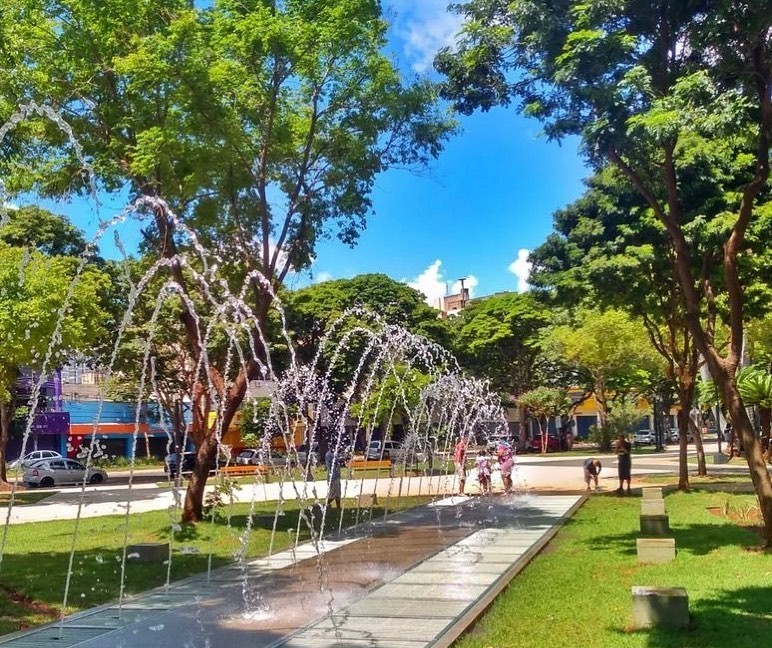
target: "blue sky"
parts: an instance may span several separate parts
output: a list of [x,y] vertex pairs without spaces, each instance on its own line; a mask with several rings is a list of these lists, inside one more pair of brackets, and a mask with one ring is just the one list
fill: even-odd
[[[350,249],[334,239],[320,243],[311,273],[289,278],[291,288],[326,279],[348,277],[367,272],[382,272],[422,290],[433,305],[447,290],[458,291],[457,279],[465,276],[475,295],[525,288],[527,251],[540,244],[551,230],[553,212],[579,196],[587,172],[577,152],[577,140],[549,144],[540,134],[540,123],[520,117],[513,108],[495,110],[460,119],[462,131],[447,143],[446,149],[427,171],[418,174],[403,170],[390,171],[379,178],[373,195],[374,210],[356,248]],[[431,74],[431,62],[438,47],[451,43],[458,28],[458,18],[445,12],[448,0],[385,0],[384,6],[391,23],[390,48],[407,73]],[[57,207],[92,236],[98,224],[97,213],[79,203]],[[120,211],[125,203],[121,197],[105,197],[100,212],[102,219]],[[130,253],[136,245],[136,228],[121,228],[121,240]],[[111,234],[100,246],[105,256],[117,256]]]

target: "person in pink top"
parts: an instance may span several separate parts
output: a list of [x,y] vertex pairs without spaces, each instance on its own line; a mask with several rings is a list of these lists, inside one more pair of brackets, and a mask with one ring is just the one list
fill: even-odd
[[491,493],[491,460],[485,448],[481,448],[476,459],[477,477],[481,491],[483,495]]
[[459,495],[463,495],[464,493],[466,478],[466,442],[462,436],[457,442],[454,451],[454,459],[456,474],[459,484]]
[[504,493],[510,493],[512,489],[512,473],[514,466],[514,452],[509,443],[502,441],[497,448],[497,453],[499,468],[501,472],[504,489]]

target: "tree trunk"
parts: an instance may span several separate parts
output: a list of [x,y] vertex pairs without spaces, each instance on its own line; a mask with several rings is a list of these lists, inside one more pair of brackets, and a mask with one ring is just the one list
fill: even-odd
[[772,539],[772,483],[762,451],[754,429],[740,396],[733,378],[725,372],[714,371],[714,379],[730,415],[735,435],[739,435],[743,443],[749,470],[759,503],[764,522],[765,532],[764,536],[765,540],[764,545],[768,547]]
[[10,435],[10,427],[12,412],[12,406],[11,402],[6,402],[0,399],[0,482],[7,484],[6,458],[6,451],[7,445]]
[[689,483],[687,457],[689,423],[690,419],[688,406],[685,407],[681,400],[682,396],[679,392],[679,402],[680,408],[677,414],[677,419],[679,434],[679,475],[678,488],[681,490],[689,490]]
[[518,454],[524,453],[526,449],[527,425],[527,414],[526,409],[522,407],[518,407],[518,416],[520,424],[517,445],[517,450]]
[[770,445],[770,429],[772,422],[772,409],[759,406],[759,416],[762,434],[762,450],[767,461],[768,461],[770,452],[769,443]]
[[[189,480],[185,498],[182,518],[183,522],[194,523],[203,521],[203,505],[205,488],[207,483],[209,472],[216,469],[217,445],[216,436],[212,434],[207,437],[197,450],[195,466]],[[180,463],[182,455],[180,452]]]
[[[217,429],[226,432],[243,400],[247,385],[247,371],[243,370],[228,390],[225,402],[219,415],[210,426],[207,417],[200,409],[194,417],[192,437],[198,448],[197,453],[196,465],[189,481],[182,513],[182,521],[188,523],[195,523],[203,520],[203,504],[204,492],[209,473],[217,467],[216,463],[218,447]],[[207,397],[205,389],[199,393],[199,399]]]

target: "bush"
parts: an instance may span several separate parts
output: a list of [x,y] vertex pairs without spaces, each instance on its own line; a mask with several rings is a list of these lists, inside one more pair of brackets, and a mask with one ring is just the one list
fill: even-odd
[[616,437],[616,432],[613,430],[611,424],[601,428],[593,424],[589,429],[589,435],[588,437],[591,442],[597,444],[600,450],[610,450],[612,442]]

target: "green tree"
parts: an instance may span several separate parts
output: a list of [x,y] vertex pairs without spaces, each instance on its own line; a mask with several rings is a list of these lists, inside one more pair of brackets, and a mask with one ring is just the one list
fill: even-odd
[[578,311],[575,323],[555,326],[546,331],[543,343],[546,353],[564,358],[589,374],[592,381],[592,389],[597,402],[600,428],[607,425],[611,400],[625,397],[632,391],[642,392],[651,381],[651,376],[661,373],[660,361],[650,346],[644,328],[621,311],[610,309],[599,311],[583,309]]
[[6,219],[0,228],[0,241],[12,247],[34,248],[47,256],[65,256],[76,257],[82,255],[86,250],[87,246],[83,233],[78,229],[65,217],[33,205],[27,205],[19,208],[6,210]]
[[[676,279],[684,301],[687,325],[722,394],[734,424],[747,449],[748,466],[765,520],[767,542],[772,541],[772,481],[734,379],[741,359],[745,302],[739,260],[745,248],[750,224],[760,218],[758,202],[768,188],[770,138],[772,134],[772,33],[769,28],[769,7],[760,2],[675,2],[664,5],[636,1],[613,4],[601,1],[473,0],[455,7],[468,19],[458,46],[441,53],[435,63],[448,77],[446,92],[465,113],[517,100],[524,112],[541,120],[549,137],[581,136],[586,157],[598,167],[607,162],[615,165],[641,196],[667,232],[675,253]],[[694,275],[688,216],[683,210],[690,184],[682,182],[690,161],[696,158],[718,160],[733,154],[744,169],[741,179],[722,177],[720,164],[703,181],[724,188],[726,225],[714,250],[724,274],[723,295]],[[701,319],[704,312],[717,308],[722,298],[726,300],[730,339],[724,354],[717,344],[713,332]]]
[[[370,343],[370,337],[352,332],[358,327],[370,328],[373,324],[373,316],[377,315],[385,324],[398,325],[444,347],[450,347],[450,333],[447,323],[438,317],[438,312],[425,303],[423,295],[414,289],[383,274],[364,274],[352,278],[321,282],[296,291],[286,292],[283,298],[288,328],[295,343],[298,359],[309,364],[321,350],[322,357],[316,368],[321,374],[331,370],[331,380],[338,391],[344,390],[361,359],[366,345]],[[336,357],[334,365],[330,366],[333,353]]]
[[[453,334],[453,349],[462,365],[474,375],[488,379],[493,389],[499,393],[504,401],[516,404],[520,395],[535,387],[541,372],[540,332],[548,324],[548,311],[529,294],[505,293],[471,301],[466,308],[450,321]],[[525,447],[525,434],[519,434],[518,443],[521,450]],[[525,415],[521,409],[519,420],[525,421]]]
[[86,267],[76,280],[77,259],[69,257],[47,257],[37,251],[0,244],[0,338],[3,342],[0,346],[0,481],[6,482],[5,453],[15,409],[15,382],[21,368],[30,368],[37,371],[50,371],[65,360],[71,352],[87,350],[93,341],[103,335],[102,324],[104,314],[100,306],[107,282],[106,276],[93,267]]
[[743,367],[738,373],[736,380],[744,405],[758,407],[760,425],[764,451],[767,458],[769,454],[770,435],[772,424],[772,375],[762,368],[758,367]]
[[[182,516],[185,521],[201,520],[204,486],[217,449],[217,430],[226,429],[243,400],[249,380],[262,377],[269,353],[263,342],[273,297],[289,273],[310,267],[318,239],[333,236],[353,245],[372,208],[370,193],[377,175],[392,167],[422,165],[437,155],[454,124],[438,106],[436,88],[426,81],[405,82],[384,50],[387,27],[377,0],[350,0],[287,2],[218,0],[203,10],[185,0],[81,2],[10,0],[3,5],[3,37],[8,46],[1,66],[12,73],[0,82],[8,106],[31,100],[60,107],[96,177],[89,178],[74,146],[59,126],[33,120],[16,134],[27,157],[15,156],[5,166],[7,190],[57,194],[88,190],[92,179],[109,189],[127,185],[150,222],[145,231],[145,248],[168,261],[164,267],[179,287],[182,323],[195,366],[206,366],[192,387],[194,412],[191,435],[198,449],[198,465],[189,483]],[[205,362],[208,322],[190,310],[196,292],[204,303],[210,296],[200,281],[190,281],[179,258],[186,252],[197,251],[202,243],[210,255],[208,263],[241,299],[236,318],[254,322],[248,353],[239,365]],[[183,224],[196,232],[196,244],[184,233]]]
[[[694,400],[700,356],[686,321],[686,312],[676,280],[675,254],[666,233],[644,201],[614,167],[607,167],[590,179],[585,193],[579,200],[554,214],[554,230],[545,243],[532,253],[533,270],[530,281],[536,290],[563,305],[572,306],[586,302],[622,309],[643,322],[653,347],[665,360],[664,396],[675,387],[679,407],[678,424],[681,439],[679,488],[688,488],[687,441],[690,430],[689,416]],[[703,188],[696,186],[685,209],[691,214],[702,214],[695,222],[690,234],[699,257],[695,257],[695,273],[702,281],[720,285],[714,248],[716,232],[724,222],[710,211],[724,205],[720,196],[710,194]],[[703,321],[713,330],[722,323],[718,310],[703,312]],[[755,247],[763,256],[766,237],[760,232],[754,235]],[[704,455],[699,451],[698,474],[706,474]],[[759,279],[753,267],[745,270],[750,280]],[[701,436],[699,430],[695,439],[701,446]],[[733,171],[728,160],[727,173]]]
[[[517,405],[536,421],[539,430],[541,442],[541,453],[546,453],[548,448],[548,423],[550,418],[561,415],[565,415],[572,409],[572,401],[564,390],[541,386],[528,391],[521,395],[517,400]],[[524,437],[525,433],[519,436]]]
[[371,430],[377,427],[382,429],[389,424],[395,416],[401,416],[410,426],[410,419],[420,400],[422,390],[431,382],[431,376],[414,368],[401,365],[387,369],[368,394],[363,395],[363,400],[351,406],[351,414],[357,418],[360,425]]
[[613,442],[620,434],[627,436],[631,435],[644,417],[640,408],[635,400],[621,399],[616,401],[608,414],[606,427],[593,426],[589,439],[598,444],[600,449],[606,451],[610,450]]

